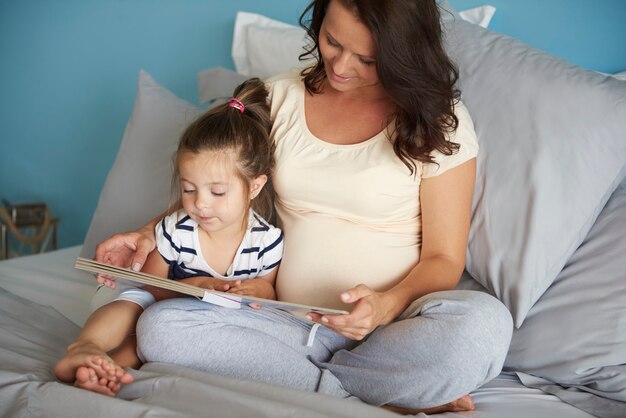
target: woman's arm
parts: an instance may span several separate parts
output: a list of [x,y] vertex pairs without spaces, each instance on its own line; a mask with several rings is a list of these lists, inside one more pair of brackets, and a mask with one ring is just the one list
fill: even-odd
[[[180,204],[176,203],[164,213],[154,218],[140,228],[134,231],[116,234],[97,245],[95,255],[95,260],[101,262],[125,268],[130,267],[136,271],[140,271],[144,265],[148,256],[156,248],[155,232],[155,227],[161,219],[179,208]],[[115,284],[114,279],[100,274],[96,276],[98,283],[114,288]]]
[[323,316],[310,314],[312,319],[323,324],[352,339],[361,340],[378,326],[389,323],[399,316],[414,300],[432,292],[452,289],[456,286],[464,268],[470,221],[471,203],[475,177],[475,158],[440,175],[422,180],[420,191],[420,199],[422,222],[422,243],[419,261],[406,277],[392,288],[384,292],[376,292],[364,285],[360,285],[346,291],[339,296],[344,303],[355,303],[355,307],[349,315],[337,316]]

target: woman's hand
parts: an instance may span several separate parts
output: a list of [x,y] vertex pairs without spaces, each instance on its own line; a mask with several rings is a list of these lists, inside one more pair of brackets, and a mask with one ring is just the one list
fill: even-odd
[[[143,226],[141,229],[131,232],[116,234],[97,245],[96,249],[95,260],[101,262],[125,268],[130,267],[135,271],[140,271],[144,264],[149,253],[154,249],[156,244],[154,234],[154,230]],[[115,279],[106,275],[98,274],[96,276],[98,284],[102,284],[115,289]]]
[[393,315],[388,314],[392,311],[390,304],[394,302],[384,293],[375,291],[362,284],[343,292],[340,296],[343,303],[354,303],[354,308],[350,314],[340,315],[323,315],[311,312],[307,315],[310,319],[323,325],[348,338],[359,341],[363,339],[380,325],[384,325],[390,322],[394,319]]

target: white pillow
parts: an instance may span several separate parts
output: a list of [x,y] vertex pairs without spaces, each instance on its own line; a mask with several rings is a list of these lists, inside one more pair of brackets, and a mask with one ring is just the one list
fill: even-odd
[[253,75],[262,78],[267,78],[275,75],[279,73],[280,68],[289,69],[296,67],[302,68],[308,65],[311,60],[303,61],[299,61],[299,55],[305,52],[304,47],[307,42],[306,32],[301,28],[297,27],[285,28],[281,29],[277,28],[267,28],[255,26],[251,26],[247,29],[248,51],[248,56],[251,69]]
[[171,160],[178,143],[180,135],[187,125],[201,114],[202,110],[181,99],[160,85],[146,72],[142,70],[139,74],[138,93],[133,111],[125,131],[115,162],[108,175],[81,251],[82,257],[93,257],[96,245],[114,233],[133,230],[164,211],[168,206],[170,198],[172,167]]
[[626,71],[622,71],[624,72],[617,73],[612,75],[613,77],[623,81],[626,81]]
[[284,72],[299,65],[298,57],[303,51],[306,33],[304,29],[257,14],[245,12],[238,12],[236,16],[231,53],[237,72],[247,76],[265,77]]
[[[244,75],[265,78],[285,72],[295,67],[300,68],[307,66],[307,62],[300,62],[298,58],[304,51],[307,39],[305,30],[298,26],[288,24],[259,14],[244,12],[238,12],[236,16],[231,53],[237,72]],[[470,22],[486,27],[497,9],[491,6],[482,6],[462,12],[462,17]]]
[[496,9],[495,7],[488,5],[477,7],[459,12],[459,15],[465,20],[471,23],[487,28],[492,18],[495,13]]

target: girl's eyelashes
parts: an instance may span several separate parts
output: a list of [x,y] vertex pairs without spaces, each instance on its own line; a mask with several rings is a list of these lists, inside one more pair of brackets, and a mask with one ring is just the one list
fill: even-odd
[[[226,194],[226,192],[223,192],[211,191],[211,194],[218,197],[227,195]],[[190,194],[196,192],[196,190],[194,189],[182,189],[183,193],[188,194]]]

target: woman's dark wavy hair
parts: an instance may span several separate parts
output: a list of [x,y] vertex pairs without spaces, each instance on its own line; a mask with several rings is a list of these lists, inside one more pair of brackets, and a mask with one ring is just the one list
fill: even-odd
[[[376,68],[379,79],[383,87],[396,104],[397,110],[395,114],[396,121],[395,136],[393,143],[394,152],[413,174],[416,168],[415,161],[432,162],[431,151],[436,150],[446,155],[451,155],[458,151],[459,145],[447,140],[447,134],[456,131],[458,120],[454,113],[454,107],[461,94],[454,86],[458,78],[458,71],[445,52],[443,46],[439,7],[434,0],[336,0],[353,11],[372,33],[377,50]],[[314,0],[307,7],[300,17],[300,24],[307,32],[311,42],[300,57],[301,61],[314,57],[316,64],[301,71],[306,89],[311,94],[320,93],[326,76],[319,49],[319,37],[322,24],[330,0]]]

